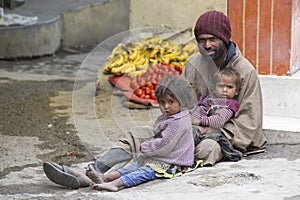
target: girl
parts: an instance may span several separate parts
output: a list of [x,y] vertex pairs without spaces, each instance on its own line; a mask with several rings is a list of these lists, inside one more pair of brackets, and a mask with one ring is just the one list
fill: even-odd
[[153,180],[159,177],[164,177],[171,178],[180,175],[197,167],[194,163],[194,144],[191,119],[187,107],[191,98],[190,94],[191,89],[188,83],[183,80],[177,79],[173,77],[165,77],[156,90],[155,94],[162,115],[158,117],[153,126],[153,133],[154,135],[152,139],[141,143],[140,149],[142,154],[137,161],[127,167],[121,168],[116,171],[106,174],[102,174],[97,171],[90,165],[86,173],[87,176],[95,182],[91,184],[93,189],[100,190],[117,191],[123,188],[131,187],[140,184],[144,182]]

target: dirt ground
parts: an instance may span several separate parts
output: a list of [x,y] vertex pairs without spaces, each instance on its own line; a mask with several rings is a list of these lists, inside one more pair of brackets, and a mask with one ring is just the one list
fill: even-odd
[[[7,166],[1,167],[0,174],[0,178],[12,171],[20,170],[25,167],[40,165],[42,161],[53,161],[62,164],[68,165],[85,162],[92,161],[96,155],[92,153],[93,149],[90,145],[82,145],[86,136],[80,134],[74,123],[72,105],[72,96],[74,88],[75,75],[81,63],[80,55],[71,55],[72,59],[65,59],[69,55],[63,52],[59,52],[58,55],[40,58],[21,60],[0,61],[0,70],[10,73],[7,77],[2,73],[0,80],[0,128],[0,134],[2,135],[0,153],[3,155],[2,162],[8,162]],[[98,89],[95,99],[97,118],[103,132],[110,142],[116,142],[124,133],[127,125],[123,126],[117,123],[127,117],[128,109],[122,105],[122,98],[116,97],[112,101],[112,86],[108,84],[106,76],[103,76],[103,83]],[[9,157],[8,149],[4,148],[6,140],[12,140],[6,136],[13,136],[18,138],[21,145],[24,137],[35,138],[42,142],[37,144],[33,144],[33,139],[29,139],[35,147],[41,150],[41,154],[37,155],[41,162],[30,162],[14,164],[10,163],[4,159],[5,155]],[[149,115],[148,108],[144,113],[140,110],[132,110],[129,114],[139,120],[146,119],[145,115]],[[15,151],[25,151],[16,141]],[[106,147],[98,145],[97,152],[103,153]],[[15,153],[16,160],[24,155],[20,153]],[[84,87],[84,82],[83,84],[76,88]],[[47,154],[42,150],[49,150]],[[118,113],[113,115],[117,111],[112,111],[117,109]],[[113,103],[118,105],[112,106]],[[25,77],[29,74],[29,78]]]
[[[64,109],[64,107],[58,107],[54,108],[51,105],[51,99],[58,95],[60,91],[71,92],[73,88],[73,81],[52,80],[46,81],[20,81],[7,78],[1,78],[0,94],[0,107],[1,113],[0,117],[1,131],[1,135],[16,136],[26,136],[39,138],[44,143],[38,144],[38,148],[43,149],[52,149],[51,153],[38,155],[39,159],[68,164],[76,162],[84,162],[92,159],[92,156],[88,153],[86,149],[82,144],[79,137],[76,133],[74,125],[67,123],[69,117],[63,116],[57,116],[54,111],[56,109]],[[0,177],[6,174],[12,169],[6,169],[0,173]],[[70,155],[65,153],[71,150],[75,150],[76,154]]]

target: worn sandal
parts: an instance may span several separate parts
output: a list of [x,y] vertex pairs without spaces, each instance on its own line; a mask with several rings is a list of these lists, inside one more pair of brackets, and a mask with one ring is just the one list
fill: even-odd
[[68,168],[65,166],[60,166],[54,163],[46,162],[44,163],[43,164],[43,168],[44,172],[49,179],[53,182],[59,185],[65,186],[73,189],[77,189],[80,187],[80,183],[77,177],[67,172]]

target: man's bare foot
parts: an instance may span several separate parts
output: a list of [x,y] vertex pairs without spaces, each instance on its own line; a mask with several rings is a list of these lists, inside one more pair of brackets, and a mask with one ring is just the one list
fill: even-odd
[[107,182],[100,184],[92,183],[91,186],[93,189],[101,191],[101,190],[105,190],[113,192],[117,192],[118,191],[122,188],[123,188],[123,184],[121,180],[119,179],[117,179],[111,182]]
[[87,176],[95,183],[100,184],[105,182],[104,175],[97,171],[91,166],[90,165],[87,167],[86,174],[85,172],[86,176]]
[[79,169],[69,168],[68,170],[68,174],[69,173],[77,177],[79,181],[81,187],[82,185],[82,187],[89,186],[92,182],[92,180],[85,174],[85,170],[83,169]]
[[85,187],[89,186],[92,181],[90,178],[85,175],[85,171],[84,169],[80,169],[68,167],[64,167],[61,165],[57,164],[53,162],[50,163],[58,169],[73,175],[77,178],[80,184],[80,187]]

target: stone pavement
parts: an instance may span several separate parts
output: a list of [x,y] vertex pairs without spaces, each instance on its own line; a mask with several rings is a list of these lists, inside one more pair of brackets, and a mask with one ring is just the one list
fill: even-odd
[[[10,162],[14,162],[16,166],[12,167],[11,172],[0,178],[0,199],[134,199],[227,199],[270,199],[274,200],[293,199],[300,199],[300,167],[299,150],[300,144],[296,142],[293,144],[277,144],[281,141],[298,141],[297,136],[286,133],[282,134],[269,135],[269,139],[276,142],[267,146],[267,152],[261,154],[249,156],[238,162],[234,162],[220,163],[210,168],[200,168],[195,171],[178,178],[167,180],[158,180],[146,183],[142,185],[115,193],[94,191],[89,188],[83,188],[76,190],[71,190],[59,186],[49,181],[44,174],[41,167],[42,161],[37,155],[43,153],[50,152],[46,149],[42,149],[37,146],[40,141],[25,137],[21,140],[13,137],[7,138],[1,134],[1,157],[5,158],[6,162],[0,162],[0,168],[2,170],[10,166]],[[44,81],[52,79],[67,80],[74,79],[76,72],[79,68],[80,64],[87,54],[79,54],[77,55],[70,55],[62,58],[56,57],[50,57],[41,62],[36,63],[32,65],[19,63],[8,67],[6,62],[1,62],[0,74],[1,80],[8,78],[16,80],[35,80]],[[21,145],[20,148],[29,155],[31,159],[17,161],[15,156],[20,153],[13,150],[16,145]],[[81,163],[73,166],[85,167],[88,163]]]

